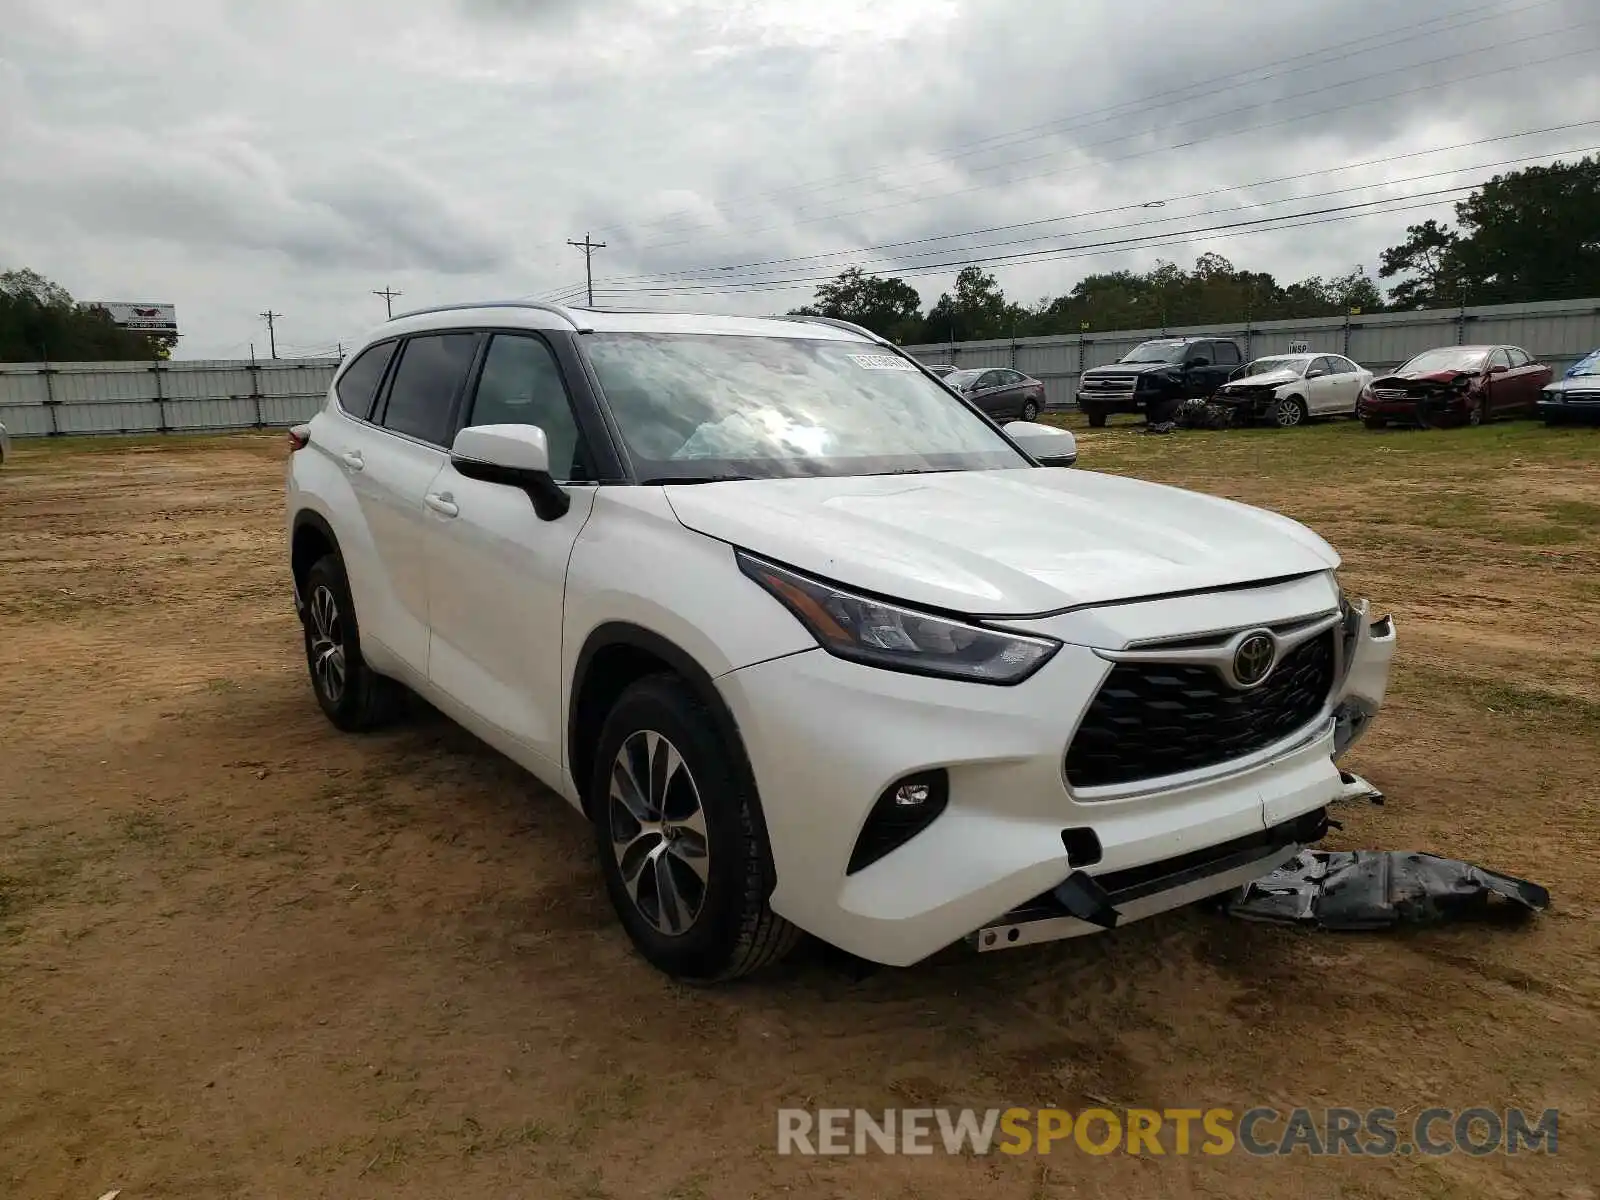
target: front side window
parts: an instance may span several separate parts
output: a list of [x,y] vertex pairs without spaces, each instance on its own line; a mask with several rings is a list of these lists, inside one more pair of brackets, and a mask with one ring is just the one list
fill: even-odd
[[1020,468],[1029,464],[992,426],[902,357],[862,342],[719,335],[597,333],[580,338],[640,479],[657,483],[680,479],[845,475]]
[[391,341],[372,346],[358,356],[339,378],[336,389],[339,406],[347,413],[365,420],[369,418],[378,386],[397,344]]
[[551,474],[558,481],[569,482],[590,478],[580,456],[580,436],[555,356],[545,341],[535,336],[495,334],[487,353],[466,423],[470,426],[497,424],[520,424],[536,426],[544,432],[547,441]]
[[1498,368],[1509,369],[1513,365],[1509,353],[1504,349],[1498,349],[1493,352],[1489,361],[1491,369]]
[[1532,357],[1520,348],[1512,347],[1509,351],[1510,364],[1512,368],[1519,368],[1529,365],[1532,361]]
[[393,378],[381,423],[387,428],[437,446],[444,446],[448,438],[454,402],[476,353],[478,335],[473,333],[453,333],[413,337],[406,342]]

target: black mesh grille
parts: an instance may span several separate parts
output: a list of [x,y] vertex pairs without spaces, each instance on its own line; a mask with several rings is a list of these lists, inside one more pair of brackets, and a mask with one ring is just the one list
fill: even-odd
[[1313,719],[1326,701],[1334,683],[1334,631],[1317,637],[1287,653],[1263,685],[1248,691],[1235,690],[1210,666],[1140,662],[1116,664],[1101,686],[1065,756],[1067,779],[1074,787],[1093,787],[1128,783],[1218,765],[1248,755],[1286,737]]

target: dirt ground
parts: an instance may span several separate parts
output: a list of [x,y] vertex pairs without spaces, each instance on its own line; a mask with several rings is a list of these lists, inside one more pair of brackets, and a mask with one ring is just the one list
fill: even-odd
[[[1387,806],[1347,808],[1332,846],[1419,849],[1472,859],[1547,884],[1554,909],[1524,926],[1336,936],[1248,925],[1190,909],[1096,938],[860,976],[813,948],[773,975],[717,991],[674,986],[636,959],[610,914],[582,819],[501,759],[431,713],[376,737],[340,736],[320,716],[304,673],[281,533],[282,440],[272,437],[55,445],[20,442],[0,478],[0,1197],[341,1197],[978,1197],[1595,1197],[1600,1053],[1600,431],[1532,427],[1375,434],[1346,423],[1297,431],[1143,436],[1127,425],[1080,433],[1083,468],[1116,470],[1268,504],[1310,523],[1345,553],[1347,586],[1396,614],[1401,640],[1390,705],[1350,763],[1389,793]],[[1022,1155],[799,1159],[775,1153],[778,1107],[1096,1106],[1351,1106],[1560,1109],[1559,1154],[1368,1158]]]

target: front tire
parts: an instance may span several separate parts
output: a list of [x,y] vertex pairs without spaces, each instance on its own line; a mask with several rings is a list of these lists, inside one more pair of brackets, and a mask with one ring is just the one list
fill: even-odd
[[357,622],[346,576],[340,560],[330,553],[317,561],[307,573],[301,587],[306,606],[303,616],[304,643],[308,669],[318,703],[334,726],[349,733],[375,730],[392,721],[403,706],[405,691],[398,683],[373,671],[362,656]]
[[1469,404],[1467,416],[1467,424],[1472,427],[1477,427],[1487,423],[1489,419],[1487,411],[1487,399],[1480,396]]
[[1102,407],[1091,405],[1083,405],[1082,407],[1091,428],[1103,428],[1107,422],[1107,413]]
[[625,691],[603,723],[591,783],[597,848],[611,903],[640,955],[668,975],[695,982],[717,982],[739,977],[778,961],[796,945],[801,931],[771,911],[766,901],[764,852],[756,834],[754,788],[733,762],[705,705],[680,679],[661,674],[638,681]]
[[1270,418],[1273,424],[1279,428],[1290,428],[1303,424],[1308,418],[1309,414],[1304,401],[1298,397],[1285,397],[1275,401],[1270,412]]

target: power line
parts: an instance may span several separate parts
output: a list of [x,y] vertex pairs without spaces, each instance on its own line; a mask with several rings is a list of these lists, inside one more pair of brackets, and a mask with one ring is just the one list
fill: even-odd
[[[1508,63],[1488,70],[1479,69],[1445,79],[1375,95],[1337,105],[1245,126],[1225,133],[1211,135],[1099,160],[1092,165],[1096,171],[1109,165],[1190,148],[1427,91],[1469,80],[1478,80],[1595,52],[1594,47],[1584,46],[1541,58]],[[995,183],[984,183],[937,193],[920,192],[916,197],[857,209],[802,215],[784,222],[737,230],[744,235],[830,220],[841,220],[1022,183],[1087,169],[1081,166],[1067,166],[1015,177]],[[1455,55],[1347,81],[1350,85],[1400,71],[1412,71],[1465,55]],[[1564,30],[1552,31],[1468,52],[1498,51],[1513,44],[1596,24],[1590,20]],[[1169,129],[1204,123],[1258,107],[1247,106],[1170,125]],[[1142,131],[1073,148],[1081,152],[1146,136]],[[635,252],[666,249],[705,239],[686,239],[634,247]],[[887,190],[898,191],[921,189],[915,184]],[[1057,157],[1053,153],[1036,157]]]
[[[930,167],[998,147],[990,143],[1015,144],[1064,131],[1062,127],[1086,117],[1115,113],[1120,109],[1144,106],[1151,101],[1247,79],[1254,81],[1278,76],[1283,71],[1262,72],[1268,68],[1279,68],[1377,40],[1388,46],[1438,34],[1424,27],[1446,23],[1452,30],[1521,13],[1553,3],[1558,0],[1539,0],[1520,8],[1501,10],[1468,21],[1461,18],[1499,8],[1494,4],[1477,5],[1418,22],[1414,22],[1233,73],[1102,108],[1090,110],[957,145],[930,156]],[[748,193],[744,199],[774,199],[799,191],[822,189],[840,184],[872,180],[877,173],[835,176],[764,192]],[[662,226],[677,217],[694,215],[686,209],[646,224]],[[1353,50],[1326,60],[1332,62],[1369,52],[1370,48]],[[1213,91],[1185,99],[1184,103],[1217,93]],[[602,233],[623,228],[621,224],[602,227]],[[1391,35],[1417,31],[1398,37]]]
[[384,299],[386,306],[387,319],[392,319],[392,303],[393,299],[402,296],[402,292],[391,290],[387,284],[383,290],[375,290],[371,293]]
[[605,248],[605,242],[593,242],[587,232],[582,243],[568,239],[567,245],[583,250],[585,259],[587,296],[589,306],[593,308],[592,256],[595,250]]
[[266,321],[269,333],[270,355],[274,360],[278,358],[275,338],[275,321],[284,314],[274,312],[269,309],[257,315]]
[[[711,281],[710,277],[736,276],[791,264],[814,263],[829,259],[850,259],[850,266],[872,261],[903,261],[939,251],[890,256],[876,260],[859,258],[862,254],[977,236],[1154,207],[1231,192],[1238,192],[1482,145],[1599,125],[1600,119],[1487,138],[1338,165],[1333,167],[1167,197],[1159,200],[1132,203],[1027,221],[815,254],[699,268],[602,278],[602,290],[620,282]],[[1318,193],[1330,195],[1426,179],[1463,172],[1514,165],[1565,154],[1582,154],[1592,148],[1583,147],[1556,151],[1390,179]],[[1156,219],[1138,224],[1162,223],[1247,208],[1290,202],[1297,196],[1275,200]],[[952,248],[962,250],[972,250],[1037,241],[1054,235],[1041,234],[1028,237]]]
[[[1163,246],[1208,239],[1197,235],[1219,235],[1240,231],[1254,233],[1326,223],[1336,214],[1363,216],[1438,206],[1444,197],[1466,193],[1482,186],[1482,182],[1440,189],[1410,197],[1396,197],[1349,204],[1152,235],[1110,239],[1100,242],[976,259],[957,260],[911,268],[896,274],[913,276],[1000,262],[1016,265],[1137,248],[1154,248],[1145,244],[1160,241]],[[603,289],[617,292],[658,295],[691,294],[709,290],[732,292],[779,290],[820,281],[827,276],[760,281],[721,288],[711,285],[685,285],[659,288]],[[1364,213],[1355,211],[1393,204],[1400,200],[1417,200],[1421,202]],[[863,272],[875,276],[889,273],[884,271]],[[1308,217],[1322,217],[1326,220],[1303,221]],[[1262,228],[1244,229],[1253,225]]]

